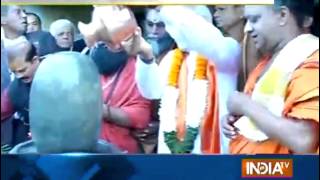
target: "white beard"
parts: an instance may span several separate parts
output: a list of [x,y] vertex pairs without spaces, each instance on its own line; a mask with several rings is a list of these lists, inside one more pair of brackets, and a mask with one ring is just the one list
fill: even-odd
[[152,47],[154,55],[157,57],[167,50],[169,50],[172,46],[174,42],[174,41],[170,36],[166,36],[160,39],[151,38],[147,38],[147,42],[150,43],[150,44]]

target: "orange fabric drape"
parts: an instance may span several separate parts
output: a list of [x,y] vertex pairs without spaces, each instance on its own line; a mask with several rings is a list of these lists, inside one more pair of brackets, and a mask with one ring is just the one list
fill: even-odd
[[208,98],[207,103],[207,112],[201,128],[201,142],[202,146],[201,148],[203,153],[207,154],[220,153],[220,144],[219,115],[218,110],[219,102],[218,104],[219,97],[218,99],[217,77],[217,73],[216,69],[214,65],[209,63],[207,67],[207,76],[209,83]]
[[[283,110],[283,116],[286,117],[302,119],[310,119],[319,122],[319,51],[316,51],[294,72],[292,76],[291,81],[288,86],[286,95],[285,100],[285,106]],[[278,141],[270,139],[262,142],[254,142],[250,141],[243,136],[239,135],[236,139],[231,140],[230,145],[230,152],[234,154],[269,154],[267,153],[276,154],[286,154],[293,153],[290,149],[286,147],[281,145]],[[263,71],[268,61],[266,56],[257,66],[250,75],[245,87],[245,93],[252,95],[251,94],[259,77]]]
[[[218,98],[216,70],[214,65],[211,64],[207,66],[207,76],[209,83],[207,104],[208,102],[207,112],[201,125],[200,130],[201,136],[202,152],[208,154],[216,153],[220,153],[220,136],[219,125],[218,102]],[[187,77],[188,73],[185,59],[181,66],[179,78],[179,86],[178,84],[180,94],[178,102],[177,112],[178,117],[177,122],[177,134],[179,139],[182,140],[185,135],[186,131],[186,127],[185,120],[187,100],[188,82]]]

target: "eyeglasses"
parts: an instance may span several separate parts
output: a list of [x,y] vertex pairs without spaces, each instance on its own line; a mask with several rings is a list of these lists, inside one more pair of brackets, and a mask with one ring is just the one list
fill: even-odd
[[146,20],[148,21],[146,21],[147,26],[151,27],[156,26],[158,28],[164,28],[165,26],[166,25],[162,22],[159,22],[155,23],[151,21]]

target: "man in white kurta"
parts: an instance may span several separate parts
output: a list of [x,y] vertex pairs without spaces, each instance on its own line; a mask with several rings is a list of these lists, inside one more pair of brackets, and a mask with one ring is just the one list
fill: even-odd
[[[163,6],[160,11],[162,18],[165,23],[166,29],[176,42],[179,48],[190,53],[186,60],[188,72],[192,72],[195,67],[195,56],[198,54],[205,56],[210,62],[214,64],[217,70],[217,82],[219,97],[219,117],[220,121],[224,116],[228,114],[226,106],[226,102],[229,95],[236,90],[237,78],[240,63],[241,49],[240,45],[236,40],[229,37],[224,37],[220,30],[215,27],[212,23],[212,17],[207,7],[203,6]],[[159,67],[154,63],[146,64],[141,61],[137,61],[137,71],[136,76],[138,87],[144,97],[151,99],[160,99],[162,96],[166,85],[172,58],[172,53],[169,53],[162,61]],[[164,141],[163,129],[166,125],[160,122],[159,138],[158,145],[158,153],[170,153],[169,149]],[[228,140],[221,135],[221,153],[228,153]],[[201,145],[200,136],[199,134],[195,141],[193,153],[201,153]],[[193,74],[189,73],[188,77],[188,81],[191,81]]]

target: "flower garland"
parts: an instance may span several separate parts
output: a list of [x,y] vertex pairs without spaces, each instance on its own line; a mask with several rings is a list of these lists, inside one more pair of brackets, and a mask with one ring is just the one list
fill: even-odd
[[[199,133],[199,128],[202,120],[205,116],[207,105],[208,86],[207,73],[207,59],[198,55],[196,59],[196,65],[194,73],[194,78],[190,84],[189,82],[186,98],[186,109],[185,114],[177,114],[177,103],[180,97],[178,84],[180,72],[184,58],[185,60],[184,53],[180,50],[175,48],[171,68],[169,73],[168,82],[161,100],[160,110],[159,108],[160,121],[163,126],[165,142],[172,153],[191,153],[194,147],[194,142]],[[179,118],[184,120],[183,124],[177,122]],[[180,133],[182,128],[183,133]]]

